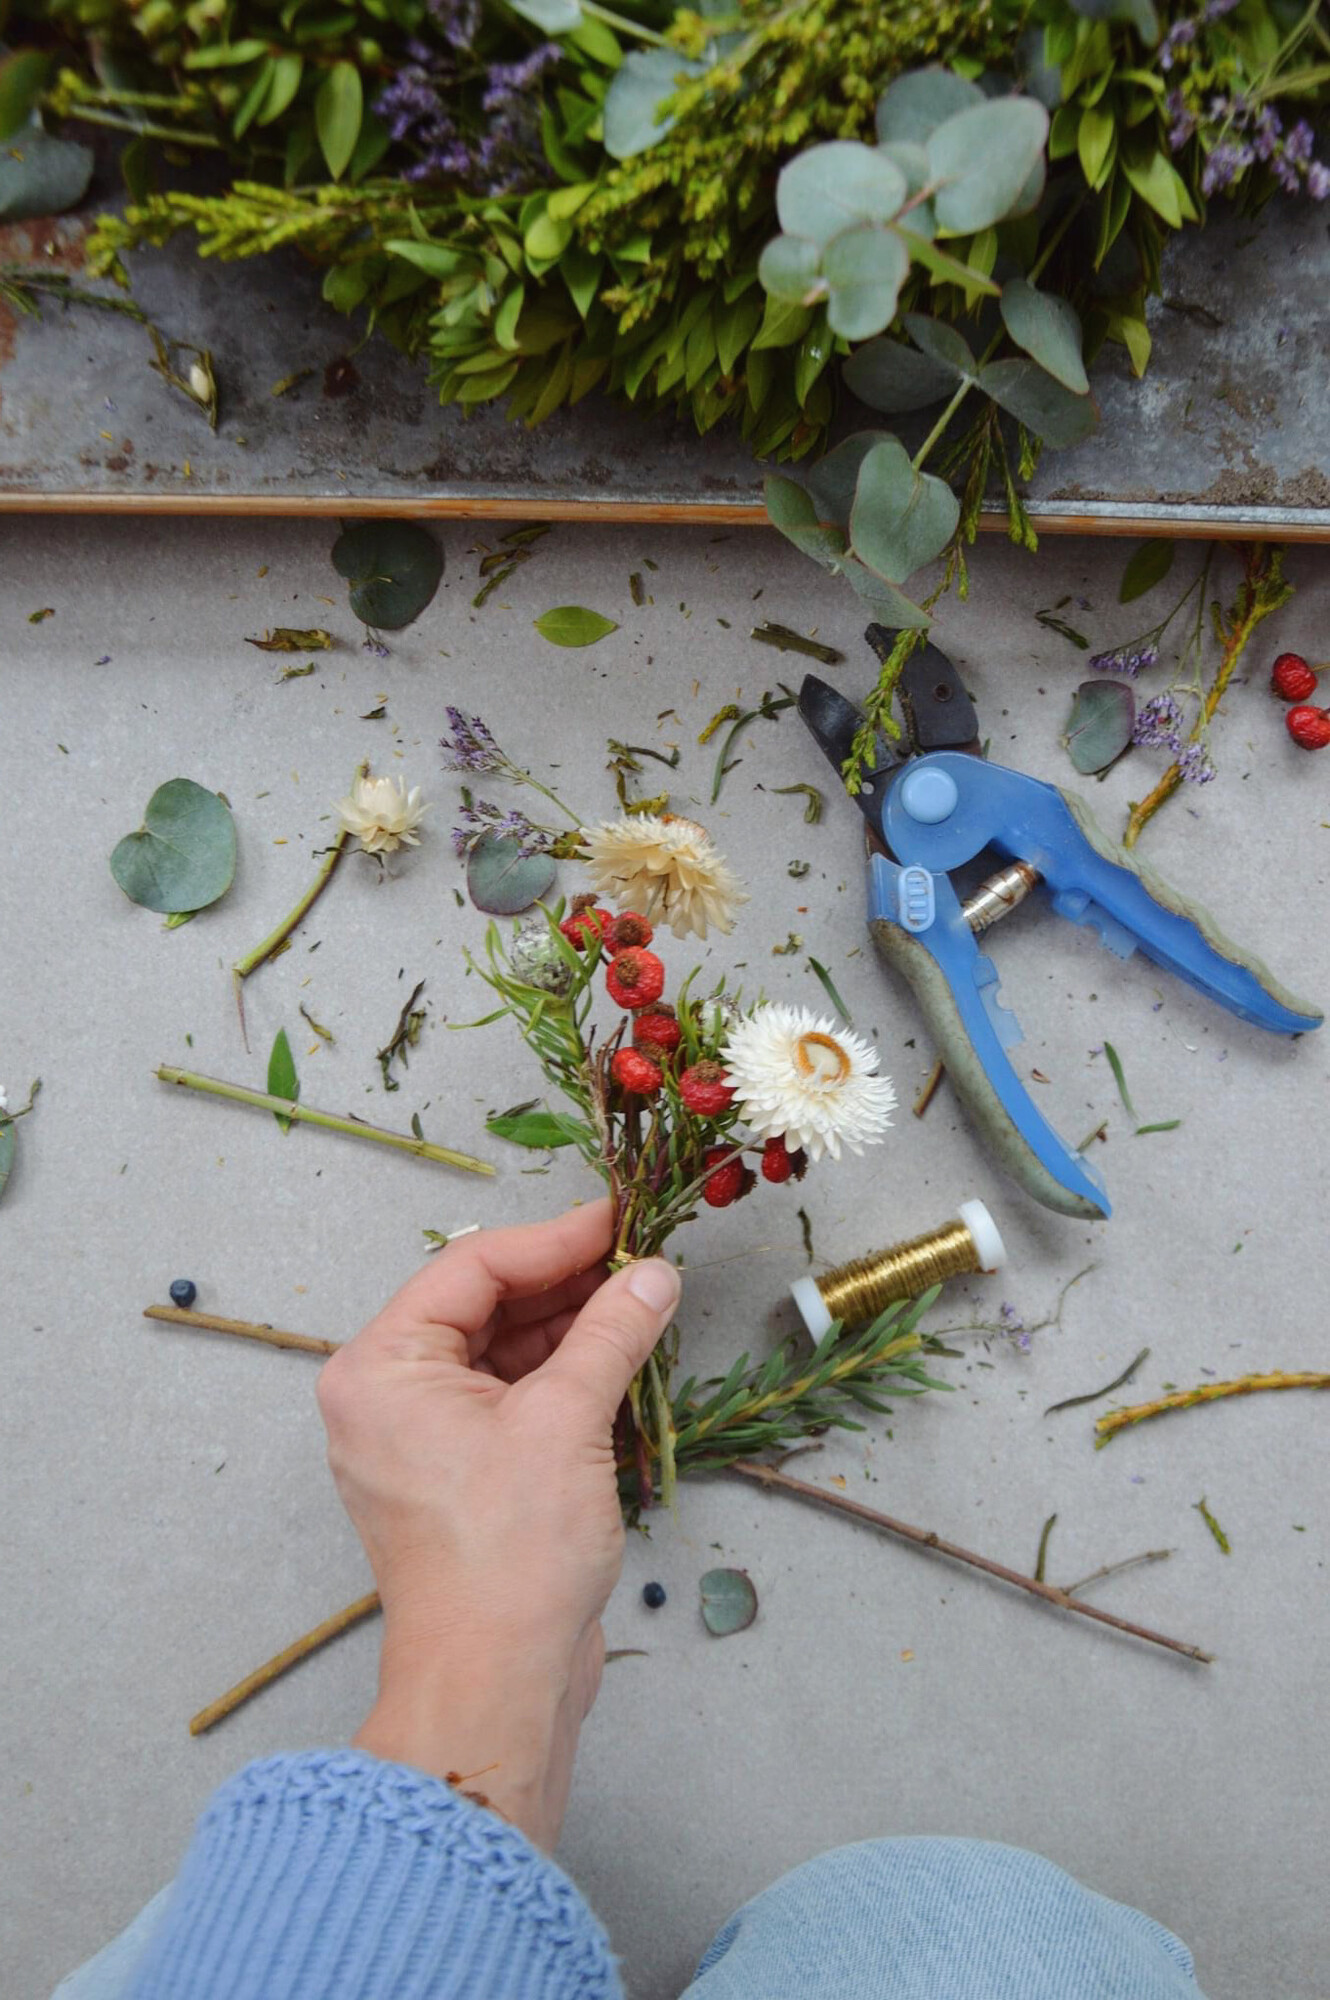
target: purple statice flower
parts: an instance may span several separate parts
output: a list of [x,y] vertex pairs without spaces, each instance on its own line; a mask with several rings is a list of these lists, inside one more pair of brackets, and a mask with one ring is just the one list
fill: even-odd
[[1181,776],[1184,781],[1200,784],[1208,783],[1218,775],[1201,742],[1191,742],[1185,746],[1177,760]]
[[457,771],[480,772],[493,772],[507,769],[508,762],[487,725],[480,717],[468,717],[457,706],[447,705],[446,713],[453,738],[443,737],[439,745],[444,753],[446,768]]
[[1012,1337],[1021,1353],[1028,1353],[1031,1349],[1031,1335],[1015,1307],[1008,1301],[1003,1301],[1000,1307],[1001,1331],[1004,1337]]
[[1133,743],[1139,747],[1166,748],[1176,757],[1181,751],[1181,731],[1183,724],[1183,714],[1177,699],[1170,693],[1166,692],[1153,697],[1138,710],[1132,736]]
[[1159,68],[1166,72],[1173,68],[1176,60],[1187,53],[1195,42],[1196,24],[1194,20],[1180,19],[1168,31],[1159,45],[1157,59]]
[[1086,664],[1090,672],[1122,675],[1134,679],[1141,670],[1153,667],[1158,661],[1158,647],[1152,641],[1142,646],[1130,643],[1112,651],[1093,655]]
[[558,43],[545,42],[515,62],[479,66],[473,44],[480,20],[480,0],[429,0],[430,14],[447,47],[410,39],[406,48],[408,60],[378,97],[374,108],[387,125],[394,142],[412,148],[416,156],[402,176],[411,183],[441,180],[458,181],[476,193],[494,196],[548,175],[540,142],[538,83],[563,55]]
[[1181,89],[1174,88],[1166,97],[1166,109],[1172,121],[1168,134],[1169,147],[1174,152],[1179,151],[1190,139],[1195,131],[1197,122],[1196,116],[1187,106]]
[[1314,135],[1312,129],[1306,120],[1299,120],[1284,139],[1283,152],[1285,160],[1291,163],[1305,163],[1311,160],[1314,143]]
[[1254,129],[1253,142],[1257,157],[1266,163],[1272,158],[1282,133],[1282,122],[1273,106],[1266,105],[1261,111]]
[[1256,156],[1253,146],[1246,142],[1221,141],[1209,154],[1202,175],[1201,188],[1204,195],[1208,196],[1229,186],[1239,173],[1252,164]]
[[1206,4],[1203,10],[1202,19],[1206,24],[1214,23],[1232,11],[1239,4],[1241,0],[1206,0]]
[[554,841],[549,830],[539,827],[517,809],[504,810],[492,802],[479,800],[462,804],[460,809],[462,821],[467,822],[452,829],[452,841],[456,854],[465,856],[473,844],[484,834],[489,833],[520,841],[522,857],[548,851]]
[[480,0],[428,0],[428,10],[432,20],[452,48],[459,51],[469,51],[480,25],[481,13]]
[[1309,196],[1316,201],[1325,200],[1330,193],[1330,167],[1314,159],[1307,168],[1306,189]]
[[516,63],[491,63],[486,70],[486,86],[481,108],[488,113],[506,113],[553,67],[561,60],[563,52],[559,44],[546,41]]

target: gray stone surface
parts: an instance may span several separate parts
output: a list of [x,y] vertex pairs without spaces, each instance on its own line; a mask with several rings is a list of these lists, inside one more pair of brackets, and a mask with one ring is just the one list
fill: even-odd
[[[1209,2000],[1324,1996],[1325,1753],[1314,1705],[1328,1649],[1326,1411],[1312,1394],[1264,1395],[1160,1421],[1093,1452],[1090,1410],[1042,1418],[1044,1405],[1107,1380],[1148,1342],[1139,1394],[1262,1366],[1327,1366],[1323,1271],[1328,1041],[1272,1039],[1029,905],[993,939],[1042,1106],[1073,1139],[1107,1116],[1112,1222],[1092,1229],[1041,1212],[996,1179],[943,1089],[922,1123],[907,1110],[932,1058],[906,995],[891,989],[864,947],[858,815],[831,789],[820,826],[772,786],[827,778],[793,718],[754,727],[716,808],[706,806],[713,755],[693,739],[717,706],[802,666],[749,643],[753,611],[818,630],[846,650],[841,685],[868,685],[856,603],[769,534],[561,529],[479,614],[471,531],[448,530],[448,580],[431,610],[380,659],[363,651],[320,525],[15,522],[4,528],[0,1079],[13,1097],[44,1076],[3,1208],[4,1869],[0,1986],[9,2000],[38,2000],[169,1876],[209,1789],[247,1757],[348,1737],[371,1699],[377,1632],[365,1627],[197,1743],[188,1715],[289,1639],[368,1587],[365,1564],[325,1473],[310,1359],[149,1325],[139,1311],[187,1273],[212,1310],[348,1335],[418,1261],[422,1229],[536,1216],[591,1190],[578,1165],[505,1153],[483,1116],[539,1087],[521,1050],[497,1028],[455,1037],[448,1027],[482,1010],[460,953],[480,936],[446,838],[458,783],[437,768],[443,702],[461,700],[587,814],[611,805],[604,737],[683,744],[676,800],[699,811],[755,892],[734,936],[704,956],[778,995],[820,998],[804,957],[770,955],[792,929],[831,967],[859,1026],[876,1032],[907,1109],[880,1150],[689,1228],[685,1338],[701,1372],[788,1329],[783,1287],[803,1266],[794,1209],[805,1200],[820,1258],[851,1255],[940,1222],[967,1193],[989,1197],[1012,1250],[1010,1275],[945,1298],[938,1324],[996,1320],[1003,1297],[1037,1322],[1076,1272],[1091,1267],[1025,1355],[992,1333],[959,1333],[954,1394],[907,1404],[799,1469],[1023,1568],[1055,1509],[1049,1573],[1062,1582],[1149,1547],[1176,1555],[1103,1586],[1105,1605],[1214,1649],[1208,1670],[1122,1639],[796,1502],[716,1479],[631,1542],[607,1637],[650,1653],[612,1666],[587,1735],[561,1856],[613,1930],[635,2000],[666,2000],[735,1902],[823,1846],[883,1832],[962,1831],[1027,1844],[1175,1927],[1193,1946]],[[1170,804],[1142,848],[1309,995],[1330,993],[1330,768],[1290,746],[1262,672],[1280,642],[1324,652],[1330,563],[1307,550],[1290,557],[1299,597],[1261,636],[1215,730],[1222,781]],[[971,601],[944,610],[939,636],[968,671],[997,758],[1063,778],[1058,732],[1085,658],[1031,615],[1057,599],[1097,645],[1137,623],[1114,603],[1122,546],[1060,543],[1030,561],[992,543],[978,551]],[[181,773],[227,791],[240,824],[240,872],[222,904],[175,933],[119,896],[105,859],[158,782]],[[387,880],[350,861],[287,954],[250,982],[251,1056],[242,1049],[226,969],[297,897],[353,766],[367,754],[435,799],[428,842]],[[276,1027],[290,1029],[307,1097],[502,1158],[489,1183],[163,1088],[151,1073],[164,1060],[259,1083]],[[718,1643],[700,1628],[695,1578],[717,1559],[749,1568],[763,1604],[749,1633]],[[271,623],[328,623],[339,642],[310,678],[274,685],[281,662],[242,643]],[[431,1021],[398,1095],[384,1097],[373,1056],[421,976]],[[554,651],[531,630],[534,615],[564,601],[597,606],[621,629],[590,652]],[[1133,1138],[1099,1048],[1115,1042],[1143,1119],[1181,1118],[1176,1132]],[[1113,826],[1154,760],[1136,756],[1091,790]],[[1233,1542],[1225,1559],[1191,1507],[1204,1494]],[[626,579],[650,555],[653,604],[633,608]],[[338,1036],[311,1052],[299,1001]],[[671,1592],[655,1616],[638,1599],[649,1576]]]

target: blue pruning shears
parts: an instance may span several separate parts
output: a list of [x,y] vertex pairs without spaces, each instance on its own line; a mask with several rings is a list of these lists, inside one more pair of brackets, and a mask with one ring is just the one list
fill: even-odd
[[[1035,1199],[1057,1212],[1089,1220],[1111,1214],[1100,1173],[1048,1125],[1014,1072],[1006,1051],[1023,1038],[1015,1015],[998,1001],[998,971],[976,940],[1041,884],[1056,914],[1094,929],[1108,949],[1124,959],[1137,950],[1243,1019],[1275,1032],[1295,1034],[1319,1027],[1323,1014],[1285,989],[1261,962],[1228,939],[1210,914],[1108,838],[1080,796],[985,760],[979,753],[977,716],[953,664],[927,643],[907,661],[898,689],[907,738],[866,770],[855,800],[869,827],[868,924],[878,950],[913,988],[953,1086],[998,1163]],[[841,772],[864,717],[840,692],[810,674],[802,684],[798,710],[829,760]],[[995,872],[962,901],[949,873],[982,855],[998,858]],[[884,660],[896,635],[871,625],[865,637]]]

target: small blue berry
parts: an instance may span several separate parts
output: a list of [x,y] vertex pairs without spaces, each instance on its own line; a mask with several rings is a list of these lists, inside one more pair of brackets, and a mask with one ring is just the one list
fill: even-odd
[[193,1280],[185,1278],[173,1280],[170,1286],[170,1299],[178,1307],[187,1309],[192,1306],[197,1296],[197,1289]]
[[667,1594],[663,1585],[655,1581],[646,1583],[642,1592],[642,1598],[645,1605],[650,1609],[655,1610],[661,1608],[666,1602]]

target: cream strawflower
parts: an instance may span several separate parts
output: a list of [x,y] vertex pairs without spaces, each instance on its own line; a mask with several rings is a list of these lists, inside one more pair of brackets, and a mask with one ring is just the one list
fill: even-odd
[[408,790],[402,778],[361,776],[356,779],[351,796],[338,802],[337,808],[343,827],[359,839],[364,850],[373,854],[391,853],[401,845],[419,845],[415,830],[428,808],[422,801],[419,787]]
[[876,1143],[890,1125],[897,1099],[890,1078],[876,1076],[877,1051],[864,1039],[805,1008],[772,1003],[760,1007],[731,1032],[721,1053],[728,1080],[740,1100],[740,1114],[761,1138],[783,1137],[790,1151],[801,1147],[814,1162],[827,1153],[839,1159],[842,1142],[858,1154],[866,1143]]
[[666,923],[677,938],[692,933],[706,939],[709,924],[725,934],[732,929],[737,909],[748,900],[747,892],[699,824],[685,818],[642,815],[584,828],[581,835],[595,892],[648,918]]

